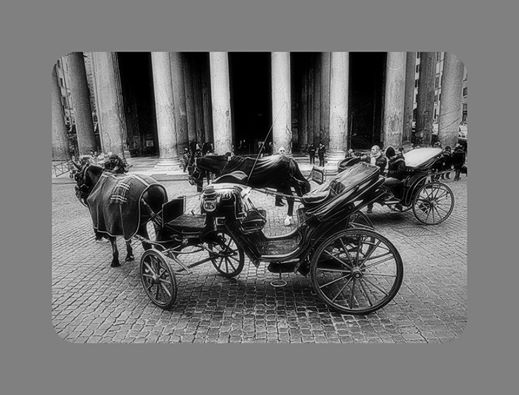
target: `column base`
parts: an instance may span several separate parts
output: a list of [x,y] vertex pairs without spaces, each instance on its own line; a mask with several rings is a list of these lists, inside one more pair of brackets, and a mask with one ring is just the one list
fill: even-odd
[[167,172],[175,171],[180,169],[180,161],[176,158],[172,158],[170,159],[159,159],[157,163],[154,165],[153,169],[160,172],[163,171],[169,171]]
[[340,161],[342,161],[345,157],[345,152],[341,151],[334,151],[336,152],[332,152],[328,153],[325,159],[326,161],[326,167],[331,169],[335,169],[336,170]]

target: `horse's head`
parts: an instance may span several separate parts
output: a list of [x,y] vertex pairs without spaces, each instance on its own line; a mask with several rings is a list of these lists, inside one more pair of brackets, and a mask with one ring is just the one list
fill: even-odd
[[74,162],[73,162],[78,170],[74,177],[76,182],[75,191],[76,196],[82,204],[86,205],[86,199],[99,179],[103,171],[101,167],[87,163],[80,165]]
[[194,158],[194,161],[188,166],[189,182],[192,185],[197,185],[201,183],[205,173],[207,172],[216,174],[218,176],[220,175],[222,170],[226,165],[228,161],[228,156],[224,155],[218,155],[208,154],[208,155],[201,157]]

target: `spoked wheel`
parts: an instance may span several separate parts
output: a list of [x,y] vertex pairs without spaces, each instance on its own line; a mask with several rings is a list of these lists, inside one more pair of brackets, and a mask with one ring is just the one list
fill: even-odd
[[384,306],[392,300],[400,288],[403,277],[403,265],[401,257],[394,245],[387,239],[373,230],[362,228],[352,228],[334,234],[319,246],[312,258],[311,267],[311,277],[313,285],[320,298],[335,309],[347,314],[368,314]]
[[233,238],[228,234],[224,232],[219,232],[218,235],[222,242],[219,243],[212,243],[209,247],[211,250],[211,261],[216,270],[224,277],[231,278],[240,274],[244,266],[244,259],[245,259],[243,250],[239,248]]
[[177,287],[175,275],[163,254],[155,249],[151,249],[144,252],[140,264],[140,274],[142,283],[145,291],[154,304],[165,309],[169,309],[175,303],[177,292]]
[[349,225],[352,227],[365,227],[370,229],[374,229],[374,225],[370,219],[367,215],[360,211],[357,211],[351,215]]
[[416,218],[421,222],[428,225],[436,225],[446,220],[452,212],[454,207],[454,196],[452,190],[445,184],[436,182],[432,182],[421,187],[416,194],[413,205],[413,212]]

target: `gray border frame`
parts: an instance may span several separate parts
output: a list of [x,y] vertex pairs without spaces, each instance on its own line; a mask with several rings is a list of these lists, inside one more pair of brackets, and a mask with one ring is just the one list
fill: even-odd
[[[413,1],[366,1],[359,7],[336,1],[261,1],[246,6],[237,0],[190,1],[189,5],[158,1],[148,2],[93,0],[74,6],[63,0],[45,0],[29,5],[22,1],[2,6],[0,17],[0,40],[2,56],[0,107],[2,134],[0,161],[2,165],[1,253],[3,270],[0,278],[1,328],[0,389],[6,394],[143,394],[159,390],[182,394],[191,393],[367,393],[430,394],[447,393],[505,393],[517,386],[517,291],[518,267],[515,249],[517,238],[516,124],[518,81],[515,75],[517,63],[517,2],[506,1],[480,2],[439,0],[420,7]],[[469,218],[469,322],[463,337],[449,344],[419,345],[115,345],[78,345],[64,342],[55,334],[50,321],[50,209],[51,188],[49,168],[50,156],[50,68],[57,58],[73,50],[292,50],[382,50],[442,50],[456,53],[466,63],[469,73],[471,164]]]

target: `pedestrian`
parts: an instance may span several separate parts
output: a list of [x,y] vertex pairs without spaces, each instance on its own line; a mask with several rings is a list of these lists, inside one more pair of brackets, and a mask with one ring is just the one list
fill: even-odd
[[459,181],[460,177],[460,174],[465,162],[466,158],[466,154],[461,144],[457,143],[459,144],[456,144],[455,148],[451,156],[451,162],[455,172],[454,181]]
[[[361,156],[361,160],[365,162],[369,162],[371,165],[379,167],[380,174],[384,174],[385,169],[387,164],[387,159],[382,153],[381,149],[377,144],[371,147],[370,156],[366,155]],[[372,213],[373,203],[369,203],[367,207],[367,213]]]
[[[275,200],[275,206],[281,207],[285,205],[284,204],[282,200],[282,197],[278,195],[276,195]],[[283,157],[287,156],[286,155],[286,151],[284,147],[280,147],[278,150],[278,154]]]
[[318,147],[317,152],[319,160],[319,165],[320,167],[324,167],[325,165],[325,159],[326,149],[323,143],[321,142],[320,142]]
[[185,146],[182,157],[183,161],[183,172],[186,172],[187,167],[189,163],[190,157],[189,149],[186,147]]
[[440,178],[443,179],[450,179],[450,171],[452,167],[452,153],[451,148],[450,146],[446,146],[443,151],[442,156],[442,167],[441,171],[443,172]]
[[310,164],[315,164],[315,159],[316,149],[314,144],[312,142],[308,147],[309,158],[310,160]]

